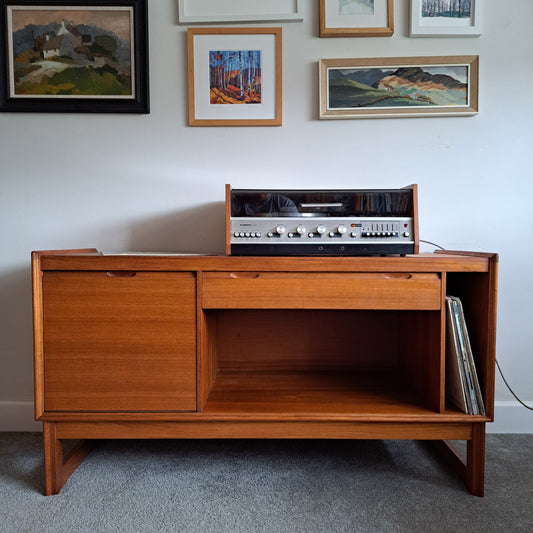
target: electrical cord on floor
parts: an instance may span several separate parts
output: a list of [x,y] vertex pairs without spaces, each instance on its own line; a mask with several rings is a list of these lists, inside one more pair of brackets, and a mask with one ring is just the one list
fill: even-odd
[[[505,384],[510,392],[517,401],[524,407],[529,410],[533,410],[533,407],[529,406],[518,397],[508,383],[502,371],[497,359],[495,361],[500,375]],[[419,242],[431,245],[441,250],[445,250],[445,248],[437,244],[430,241],[419,239]]]

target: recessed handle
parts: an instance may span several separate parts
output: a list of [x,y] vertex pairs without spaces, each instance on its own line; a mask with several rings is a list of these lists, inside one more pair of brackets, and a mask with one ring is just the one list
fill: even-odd
[[231,278],[240,279],[252,279],[259,278],[260,274],[256,272],[232,272],[230,275]]
[[387,279],[395,280],[402,279],[411,279],[413,278],[413,274],[409,273],[385,273],[387,274],[383,274],[383,277]]
[[107,271],[106,274],[109,277],[123,278],[130,277],[135,277],[137,272],[133,271]]

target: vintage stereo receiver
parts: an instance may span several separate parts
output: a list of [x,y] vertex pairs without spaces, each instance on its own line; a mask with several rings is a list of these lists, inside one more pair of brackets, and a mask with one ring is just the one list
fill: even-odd
[[226,253],[230,255],[255,256],[326,255],[353,256],[376,255],[401,255],[418,253],[417,185],[411,185],[402,189],[338,190],[266,190],[232,189],[230,185],[226,185]]

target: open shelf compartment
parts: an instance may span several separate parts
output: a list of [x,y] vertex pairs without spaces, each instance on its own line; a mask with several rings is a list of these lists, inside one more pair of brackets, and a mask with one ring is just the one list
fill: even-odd
[[444,410],[440,336],[441,318],[440,311],[284,310],[218,310],[203,310],[203,336],[202,365],[204,372],[201,409],[204,414],[291,417],[301,418],[342,417],[361,419],[365,417],[431,416]]

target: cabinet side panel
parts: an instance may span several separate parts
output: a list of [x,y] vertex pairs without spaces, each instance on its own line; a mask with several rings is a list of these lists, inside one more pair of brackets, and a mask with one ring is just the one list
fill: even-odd
[[34,402],[35,418],[37,419],[44,413],[44,364],[43,341],[43,326],[42,321],[43,317],[42,310],[42,275],[40,258],[39,254],[34,252],[32,255],[32,301],[33,323],[33,340],[34,362]]
[[489,263],[489,270],[485,273],[448,273],[447,293],[459,297],[462,303],[477,371],[483,393],[487,417],[493,418],[494,412],[495,363],[496,329],[497,285],[497,272],[498,264],[496,255]]
[[45,272],[43,280],[44,378],[46,411],[196,411],[196,293],[194,276],[188,273],[120,272]]

